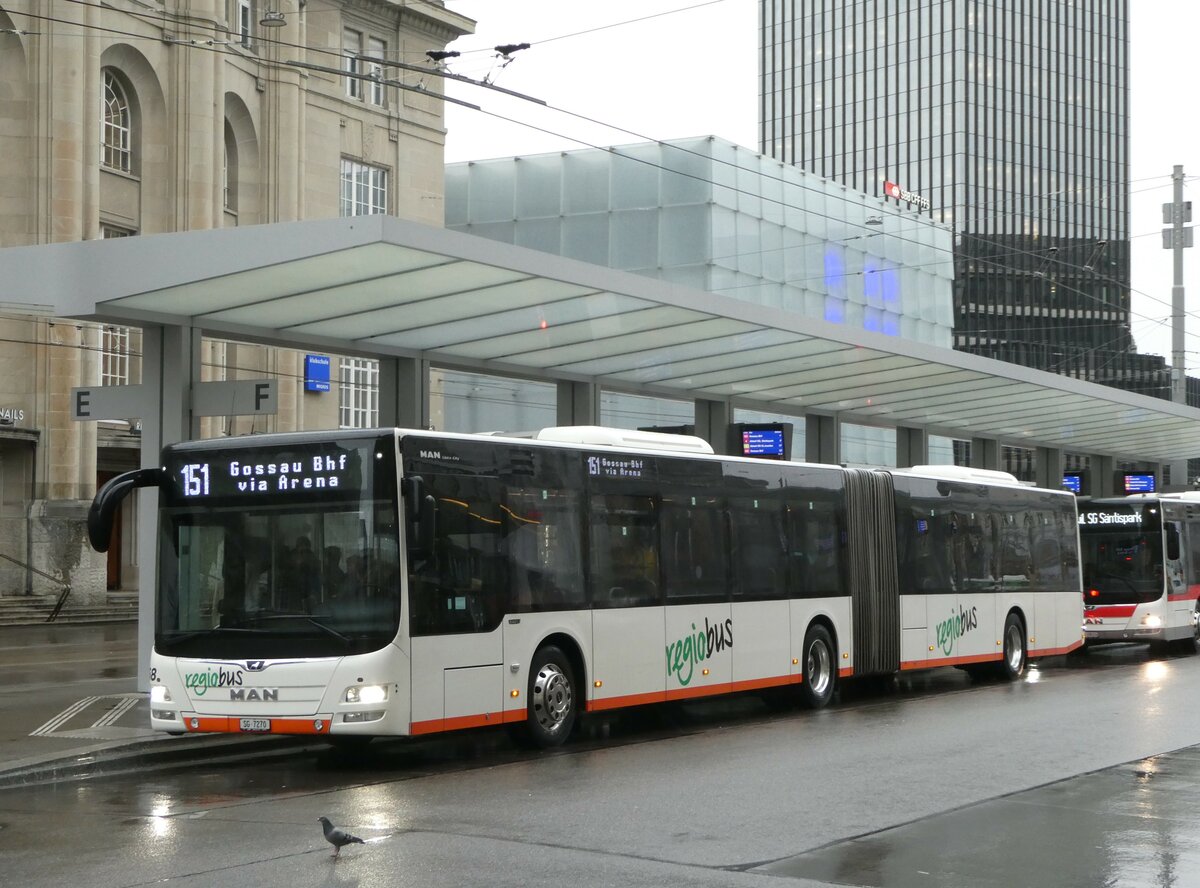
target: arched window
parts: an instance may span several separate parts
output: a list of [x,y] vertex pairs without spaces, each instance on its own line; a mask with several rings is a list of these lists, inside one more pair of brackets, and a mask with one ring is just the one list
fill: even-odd
[[124,172],[131,172],[132,121],[129,102],[123,87],[113,72],[106,69],[103,73],[103,96],[101,162],[103,167]]

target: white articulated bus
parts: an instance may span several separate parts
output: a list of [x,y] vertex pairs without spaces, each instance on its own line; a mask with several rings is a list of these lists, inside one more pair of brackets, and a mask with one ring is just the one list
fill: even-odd
[[1200,493],[1190,492],[1171,494],[1137,494],[1125,497],[1092,500],[1079,505],[1079,525],[1084,573],[1084,634],[1087,645],[1118,641],[1148,642],[1155,647],[1178,646],[1182,652],[1194,653],[1200,629]]
[[269,435],[179,444],[164,449],[160,467],[120,475],[99,491],[88,520],[93,546],[106,547],[116,506],[126,492],[148,484],[159,488],[160,524],[154,644],[150,677],[152,727],[169,732],[307,733],[337,737],[416,735],[498,724],[522,725],[541,746],[563,742],[580,713],[694,697],[792,686],[810,708],[827,704],[840,678],[950,665],[1017,678],[1031,657],[1063,654],[1081,644],[1081,591],[1075,503],[1070,493],[1022,487],[1009,475],[943,467],[882,471],[717,455],[701,439],[573,426],[510,438],[389,429]]

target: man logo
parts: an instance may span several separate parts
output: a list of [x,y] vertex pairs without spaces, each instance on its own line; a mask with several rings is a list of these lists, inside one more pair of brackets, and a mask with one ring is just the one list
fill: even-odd
[[234,702],[278,702],[279,698],[279,693],[278,689],[265,688],[261,689],[251,688],[232,688],[230,691],[230,700]]
[[245,667],[247,671],[258,672],[264,670],[266,663],[262,660],[250,660],[246,662]]
[[420,458],[424,459],[437,460],[443,459],[441,453],[438,451],[421,450],[419,453]]

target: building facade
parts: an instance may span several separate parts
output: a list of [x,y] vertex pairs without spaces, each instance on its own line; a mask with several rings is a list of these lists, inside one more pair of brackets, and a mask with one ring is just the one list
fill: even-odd
[[[442,223],[444,124],[440,80],[402,66],[428,66],[427,54],[472,31],[473,23],[436,0],[281,0],[222,0],[54,4],[0,0],[0,248],[387,212],[439,227]],[[0,305],[0,587],[0,595],[56,594],[69,585],[73,602],[101,598],[106,588],[136,585],[133,515],[125,515],[108,559],[91,552],[85,542],[83,517],[98,482],[138,464],[138,420],[98,423],[71,421],[70,394],[74,386],[136,384],[140,378],[138,329],[65,322],[39,310],[38,294],[30,293],[18,304]],[[369,361],[332,355],[331,396],[306,392],[302,354],[242,343],[205,339],[203,355],[207,380],[274,377],[279,383],[279,414],[266,418],[212,417],[202,423],[205,436],[366,423],[374,394]]]
[[760,142],[764,154],[891,201],[912,215],[924,215],[951,226],[955,233],[954,348],[1159,397],[1170,398],[1170,371],[1163,357],[1137,354],[1130,329],[1128,0],[873,0],[844,4],[820,0],[761,0]]

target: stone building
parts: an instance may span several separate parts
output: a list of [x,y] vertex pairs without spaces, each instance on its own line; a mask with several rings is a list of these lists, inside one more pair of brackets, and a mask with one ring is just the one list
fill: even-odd
[[[429,225],[442,225],[444,124],[440,78],[428,75],[428,53],[473,30],[473,23],[436,0],[215,0],[48,4],[27,0],[0,0],[0,248],[387,212]],[[126,515],[107,559],[86,547],[83,519],[98,480],[138,464],[138,422],[72,422],[70,396],[72,387],[140,381],[138,330],[64,322],[39,309],[38,293],[27,293],[18,304],[0,304],[0,595],[55,594],[69,584],[73,603],[102,599],[106,588],[136,586],[133,515]],[[331,394],[305,392],[302,354],[243,343],[205,340],[205,374],[208,379],[277,377],[280,413],[254,424],[247,418],[206,418],[204,435],[326,427],[370,421],[369,362],[335,356]]]

